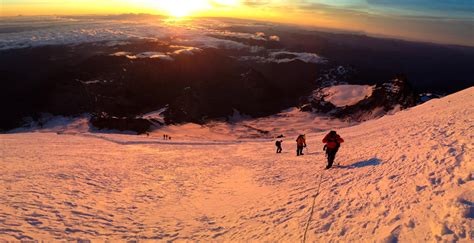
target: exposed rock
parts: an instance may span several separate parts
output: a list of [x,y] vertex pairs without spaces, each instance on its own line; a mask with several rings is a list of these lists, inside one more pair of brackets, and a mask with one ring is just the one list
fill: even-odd
[[313,110],[313,108],[311,104],[305,104],[300,107],[300,111],[305,112],[312,112]]
[[186,87],[183,91],[182,95],[176,98],[174,102],[170,104],[168,109],[165,112],[165,122],[169,124],[174,123],[188,122],[201,123],[203,122],[204,110],[205,110],[204,103],[201,99],[196,91],[190,87]]
[[242,113],[254,116],[263,116],[278,111],[274,108],[278,107],[278,103],[274,102],[281,96],[279,91],[274,84],[267,79],[261,72],[253,69],[250,69],[241,74],[239,79],[232,87],[231,95],[233,95],[232,101],[233,107]]
[[151,128],[153,124],[149,121],[145,119],[137,118],[123,118],[109,117],[101,115],[102,116],[93,116],[90,121],[93,126],[100,130],[110,130],[127,131],[131,131],[136,132],[139,134],[144,134],[148,132]]

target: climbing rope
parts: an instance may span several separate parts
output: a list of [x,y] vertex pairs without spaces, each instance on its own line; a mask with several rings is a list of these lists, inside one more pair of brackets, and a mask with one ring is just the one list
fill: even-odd
[[319,183],[316,194],[313,197],[312,205],[310,213],[305,229],[303,239],[303,241],[301,242],[305,243],[306,241],[307,232],[309,227],[309,225],[312,219],[314,211],[315,203],[317,196],[319,196],[320,192],[321,182],[322,184],[322,179],[324,171],[321,171],[319,182]]

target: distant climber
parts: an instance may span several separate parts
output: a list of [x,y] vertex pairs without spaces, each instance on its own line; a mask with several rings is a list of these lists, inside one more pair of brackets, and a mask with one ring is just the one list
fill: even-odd
[[328,161],[328,165],[326,166],[326,170],[327,169],[331,168],[334,162],[336,154],[340,148],[340,144],[344,142],[344,140],[334,131],[330,131],[324,138],[322,141],[325,145],[323,150],[327,151],[326,152],[327,157]]
[[296,138],[297,146],[297,156],[304,155],[303,153],[303,149],[307,146],[306,145],[305,135],[299,135],[297,139]]
[[277,140],[275,143],[275,144],[277,148],[276,153],[281,153],[282,151],[282,144],[283,140]]

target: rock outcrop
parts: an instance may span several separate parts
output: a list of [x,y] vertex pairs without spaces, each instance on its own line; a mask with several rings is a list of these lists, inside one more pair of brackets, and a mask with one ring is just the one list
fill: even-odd
[[[377,85],[373,88],[372,95],[351,106],[337,107],[329,102],[325,101],[326,95],[321,89],[313,95],[313,98],[310,102],[313,111],[328,114],[334,117],[345,119],[351,119],[361,121],[381,116],[395,109],[404,109],[416,105],[417,101],[417,97],[413,91],[405,75],[397,75],[395,78],[387,82]],[[308,110],[307,105],[305,104],[300,107],[305,107],[305,110]]]
[[109,130],[128,131],[132,131],[138,134],[144,134],[152,129],[153,123],[146,119],[136,118],[124,118],[110,117],[101,115],[99,116],[93,116],[90,121],[92,125],[96,128],[100,130]]

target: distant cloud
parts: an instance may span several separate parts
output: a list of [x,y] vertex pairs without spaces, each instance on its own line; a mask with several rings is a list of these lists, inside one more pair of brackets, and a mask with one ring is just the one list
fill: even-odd
[[129,59],[143,59],[147,58],[154,59],[159,59],[167,61],[172,61],[175,59],[171,56],[188,55],[193,55],[198,52],[202,52],[202,49],[194,47],[172,45],[168,47],[172,49],[176,49],[178,50],[167,52],[168,53],[159,52],[155,52],[151,51],[147,52],[143,52],[136,54],[134,54],[130,52],[123,52],[125,51],[116,52],[112,54],[109,55],[111,56],[115,56],[119,57],[123,56],[128,58]]
[[209,34],[213,35],[229,37],[233,37],[243,39],[250,39],[257,40],[266,41],[266,37],[265,33],[261,32],[258,32],[254,34],[248,33],[237,32],[225,31],[221,31],[209,30]]
[[173,61],[174,59],[170,56],[166,54],[159,52],[143,52],[136,55],[136,57],[140,59],[145,58],[155,59],[159,59],[169,61]]
[[0,26],[0,50],[51,45],[67,45],[83,43],[101,43],[107,46],[117,46],[126,44],[126,41],[139,39],[144,40],[157,40],[168,37],[171,32],[170,28],[155,25],[144,22],[130,22],[124,23],[119,20],[114,20],[104,19],[100,16],[89,18],[77,17],[64,18],[50,17],[13,17],[4,20]]
[[180,46],[171,45],[170,48],[177,49],[179,50],[176,50],[169,54],[174,55],[182,55],[180,54],[189,55],[193,55],[198,52],[201,52],[202,50],[202,49],[194,47]]
[[166,54],[159,52],[145,52],[139,53],[135,55],[129,52],[117,52],[110,55],[113,56],[124,56],[128,58],[129,59],[143,59],[147,58],[154,59],[159,59],[169,61],[173,61],[174,59],[170,56],[167,54]]
[[326,59],[314,53],[298,52],[280,51],[269,52],[268,57],[260,56],[245,56],[238,59],[244,61],[253,61],[263,63],[267,63],[271,62],[278,63],[287,63],[299,60],[306,63],[316,63],[314,64],[322,63],[326,63],[327,61]]
[[234,49],[245,49],[250,47],[242,43],[230,40],[221,39],[213,37],[207,36],[196,36],[198,37],[193,37],[188,39],[184,39],[178,40],[178,43],[181,43],[187,45],[189,44],[197,46],[201,48],[213,48]]
[[316,54],[312,53],[306,53],[283,51],[276,51],[278,52],[273,52],[269,54],[270,60],[281,63],[287,62],[291,62],[297,60],[299,60],[308,63],[325,63],[326,59]]
[[[209,26],[201,25],[198,21],[196,25],[200,28],[193,29],[186,26],[163,24],[162,20],[158,18],[153,21],[144,21],[140,19],[140,15],[135,16],[133,21],[122,22],[122,18],[128,20],[129,16],[115,16],[111,19],[100,16],[88,17],[87,18],[79,16],[66,18],[46,17],[12,17],[9,19],[5,19],[0,28],[0,50],[12,49],[50,45],[68,45],[84,43],[96,43],[108,46],[118,46],[130,44],[131,40],[141,40],[158,41],[164,39],[173,37],[178,44],[185,46],[194,46],[191,48],[184,48],[181,50],[176,50],[174,54],[189,54],[197,52],[201,48],[247,49],[251,50],[255,50],[255,48],[240,42],[217,37],[234,37],[242,39],[252,39],[265,41],[264,34],[260,33],[253,34],[218,30],[212,28],[222,22]],[[167,57],[157,56],[153,58],[167,59]],[[151,18],[152,17],[144,14],[143,19]],[[131,54],[129,58],[141,58]],[[119,55],[124,53],[115,53]]]
[[122,51],[118,52],[115,53],[109,55],[111,56],[118,56],[116,57],[123,56],[131,55],[133,54],[129,52],[125,52]]

